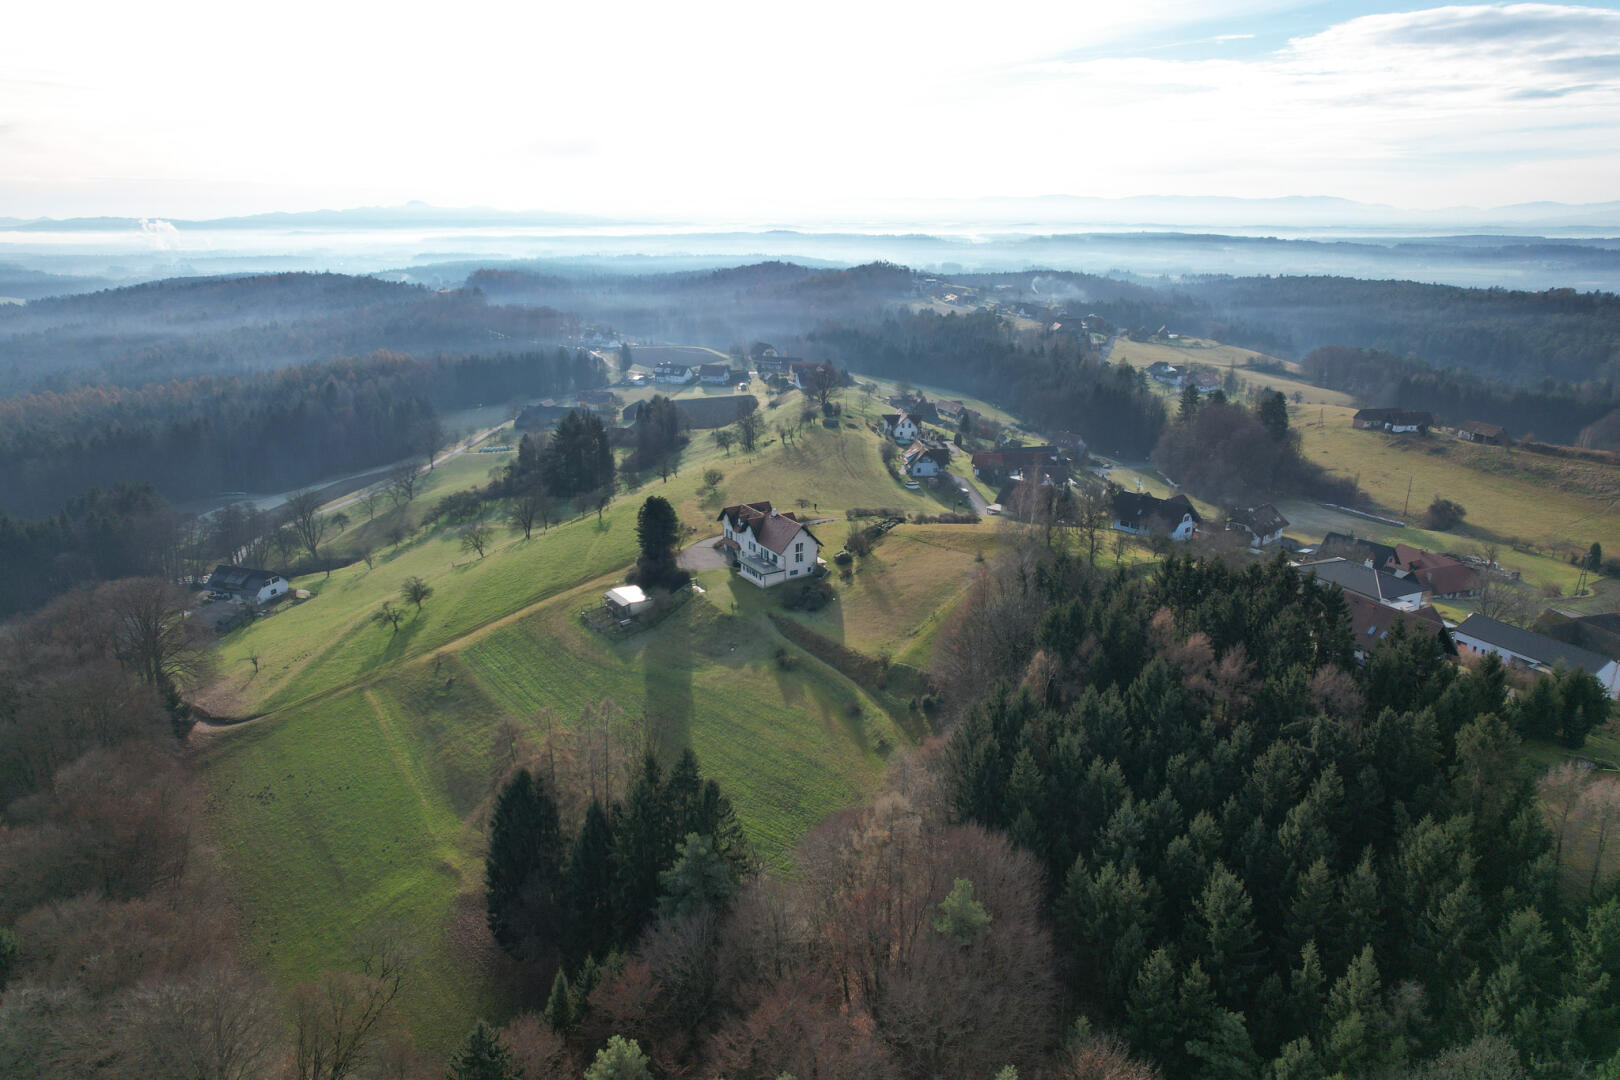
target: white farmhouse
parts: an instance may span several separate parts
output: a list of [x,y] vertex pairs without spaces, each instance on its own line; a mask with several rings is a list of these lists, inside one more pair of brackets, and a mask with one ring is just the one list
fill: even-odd
[[216,566],[204,585],[210,590],[239,598],[250,604],[259,605],[284,595],[289,591],[289,583],[280,575],[269,571],[221,564]]
[[904,472],[912,478],[926,478],[935,477],[947,470],[950,464],[950,451],[943,449],[929,448],[920,442],[913,442],[903,454]]
[[919,438],[921,431],[920,423],[906,412],[891,414],[884,414],[881,418],[882,433],[891,437],[898,443],[907,444]]
[[654,369],[654,377],[657,382],[684,384],[692,381],[697,377],[694,369],[688,365],[665,361],[657,364]]
[[779,512],[767,501],[724,507],[718,518],[724,527],[720,546],[725,549],[734,569],[743,577],[761,588],[769,588],[791,580],[812,577],[818,571],[820,543],[807,526],[790,513]]

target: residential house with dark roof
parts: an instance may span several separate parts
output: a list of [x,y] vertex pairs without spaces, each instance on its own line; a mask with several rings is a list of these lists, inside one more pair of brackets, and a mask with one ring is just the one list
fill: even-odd
[[947,471],[951,462],[951,455],[949,450],[942,448],[931,448],[919,441],[913,443],[904,451],[902,459],[906,475],[915,478],[928,478],[937,476]]
[[1423,605],[1413,610],[1404,610],[1379,603],[1354,592],[1346,591],[1344,597],[1349,614],[1357,658],[1364,662],[1373,650],[1401,623],[1409,629],[1440,635],[1445,633],[1445,622],[1433,606]]
[[1147,493],[1135,493],[1118,490],[1112,496],[1113,529],[1135,535],[1162,535],[1176,541],[1190,541],[1202,519],[1187,497],[1181,493],[1162,500]]
[[1320,559],[1332,556],[1343,557],[1370,567],[1381,568],[1387,567],[1390,561],[1395,555],[1395,547],[1346,534],[1328,532],[1316,550]]
[[1620,697],[1620,663],[1585,649],[1533,631],[1525,630],[1479,614],[1472,614],[1452,633],[1459,649],[1474,655],[1493,653],[1509,664],[1536,671],[1549,671],[1561,664],[1568,668],[1578,668],[1597,678],[1611,697]]
[[786,375],[789,371],[789,365],[793,363],[791,359],[774,356],[761,356],[754,359],[755,369],[759,376]]
[[1057,450],[1055,446],[1044,445],[1025,447],[1005,447],[999,450],[977,452],[970,457],[974,473],[988,479],[996,476],[1018,474],[1020,478],[1027,478],[1036,473],[1040,473],[1045,477],[1055,477],[1060,473],[1066,479],[1067,471],[1061,469],[1057,461]]
[[266,570],[220,564],[216,566],[204,584],[210,591],[228,595],[253,605],[263,604],[285,595],[291,586],[281,574]]
[[958,400],[950,399],[941,399],[933,403],[937,415],[943,420],[954,422],[959,422],[965,409],[964,403]]
[[1148,377],[1172,389],[1180,389],[1184,386],[1188,374],[1185,368],[1181,368],[1164,361],[1156,361],[1147,368]]
[[717,519],[723,526],[723,534],[719,542],[738,574],[760,588],[770,588],[792,580],[813,577],[818,572],[820,543],[808,527],[794,515],[777,511],[769,501],[732,505],[723,508]]
[[1502,426],[1471,420],[1459,426],[1456,431],[1457,437],[1464,440],[1492,445],[1506,445],[1512,441]]
[[1478,571],[1459,560],[1446,555],[1434,554],[1406,544],[1397,544],[1393,553],[1383,567],[1404,576],[1411,577],[1422,583],[1434,597],[1444,599],[1471,597],[1479,592],[1480,576]]
[[1289,523],[1271,503],[1265,503],[1258,506],[1230,510],[1224,529],[1247,534],[1253,547],[1262,547],[1278,544]]
[[1353,428],[1365,430],[1381,430],[1393,433],[1425,433],[1433,423],[1433,413],[1391,408],[1360,409],[1352,416]]
[[700,382],[715,384],[729,384],[732,380],[732,369],[728,364],[720,363],[705,363],[698,366],[698,377]]
[[691,382],[696,376],[694,368],[689,365],[675,362],[663,361],[655,365],[654,372],[654,379],[659,382],[682,384]]
[[1341,558],[1332,558],[1299,564],[1298,568],[1301,573],[1315,574],[1320,581],[1338,585],[1348,593],[1355,593],[1375,602],[1404,610],[1415,611],[1424,606],[1428,598],[1426,587],[1413,579],[1399,577],[1386,571],[1372,568]]

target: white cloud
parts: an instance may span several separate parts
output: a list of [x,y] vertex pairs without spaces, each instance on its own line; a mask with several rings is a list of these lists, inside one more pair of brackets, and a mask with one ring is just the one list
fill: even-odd
[[[1202,4],[1181,0],[1122,5],[1011,2],[994,7],[836,2],[811,8],[753,4],[516,5],[447,11],[442,5],[286,3],[268,20],[260,8],[189,2],[164,6],[32,4],[11,15],[0,45],[0,214],[31,211],[6,199],[102,201],[97,209],[179,215],[236,210],[427,199],[439,203],[792,218],[877,197],[1066,193],[1334,194],[1414,205],[1610,197],[1620,174],[1620,12],[1546,4],[1450,7],[1357,18],[1296,39],[1271,55],[1236,60],[1224,44],[1252,37],[1262,14],[1298,0],[1248,0],[1214,24]],[[1218,58],[1178,61],[1110,54],[1110,41],[1177,38],[1189,28]]]

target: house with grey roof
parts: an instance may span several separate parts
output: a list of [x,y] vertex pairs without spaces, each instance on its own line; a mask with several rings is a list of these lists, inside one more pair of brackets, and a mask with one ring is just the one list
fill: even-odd
[[220,564],[216,566],[205,582],[205,587],[212,592],[233,597],[253,605],[263,604],[285,595],[290,587],[285,577],[272,571]]
[[818,573],[820,543],[808,527],[794,515],[776,510],[769,501],[726,506],[717,518],[723,525],[723,534],[718,544],[740,576],[761,588],[770,588],[792,580],[812,577]]
[[1578,668],[1597,678],[1611,697],[1620,697],[1620,663],[1583,648],[1563,642],[1549,636],[1520,628],[1476,613],[1468,616],[1452,634],[1458,648],[1474,655],[1494,654],[1510,665],[1537,671],[1549,671],[1561,664],[1568,668]]
[[1354,593],[1389,607],[1415,612],[1424,605],[1429,591],[1421,582],[1355,563],[1341,557],[1298,564],[1301,574],[1314,574],[1320,581],[1338,585],[1347,592]]
[[1228,514],[1225,530],[1245,533],[1249,538],[1251,547],[1261,547],[1278,544],[1289,522],[1271,503],[1265,503],[1258,506],[1232,509]]

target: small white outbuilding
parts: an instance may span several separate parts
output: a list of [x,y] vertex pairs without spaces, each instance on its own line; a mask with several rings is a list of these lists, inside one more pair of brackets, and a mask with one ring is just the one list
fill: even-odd
[[647,596],[639,586],[627,585],[607,590],[603,596],[604,602],[616,618],[629,618],[651,608],[654,601]]

